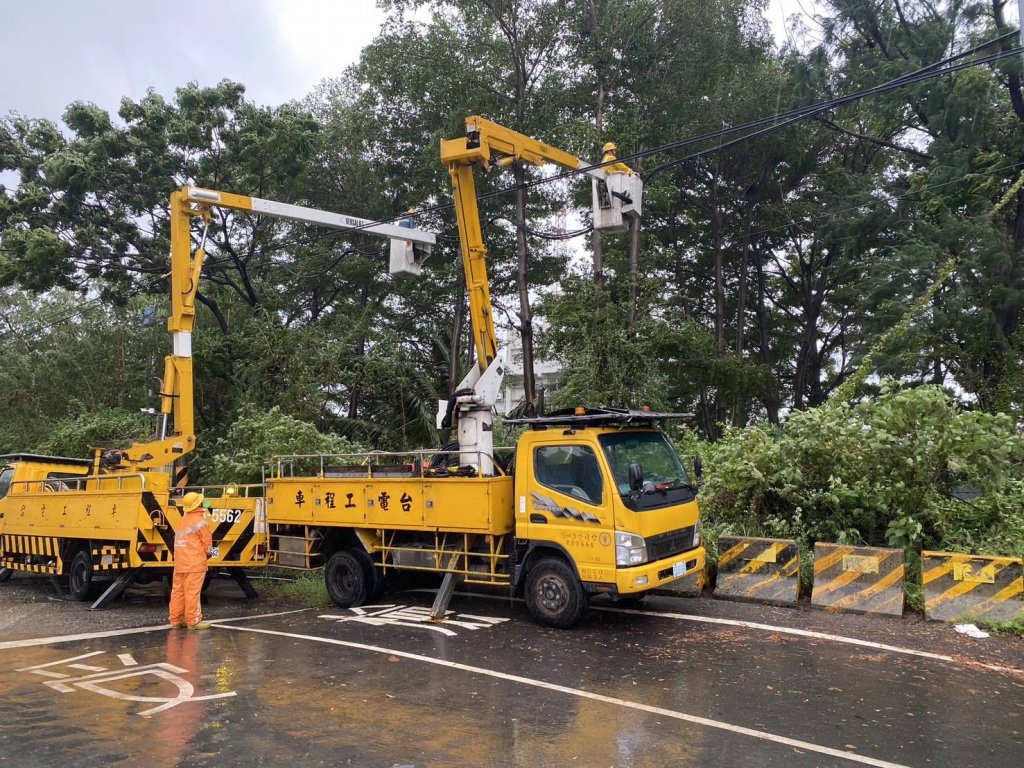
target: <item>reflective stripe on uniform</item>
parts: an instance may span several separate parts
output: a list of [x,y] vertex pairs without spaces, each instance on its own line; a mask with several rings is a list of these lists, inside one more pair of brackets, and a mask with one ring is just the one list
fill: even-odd
[[207,521],[204,519],[198,523],[186,529],[177,532],[175,539],[175,547],[181,546],[187,544],[189,540],[187,536],[200,530],[208,525]]
[[184,536],[191,533],[195,532],[208,525],[205,519],[198,523],[184,530],[176,532],[178,536]]

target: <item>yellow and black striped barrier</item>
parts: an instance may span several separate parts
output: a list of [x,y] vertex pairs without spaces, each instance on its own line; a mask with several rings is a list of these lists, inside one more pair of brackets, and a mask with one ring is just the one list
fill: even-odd
[[59,540],[55,537],[48,537],[25,535],[5,534],[0,537],[0,568],[5,568],[36,573],[59,574],[62,569],[62,561],[59,554]]
[[832,544],[815,543],[815,554],[812,605],[832,611],[845,611],[870,614],[902,615],[904,602],[904,562],[902,550]]
[[772,603],[795,604],[799,597],[799,550],[796,542],[792,540],[728,536],[720,536],[718,540],[718,572],[714,596]]
[[944,621],[985,619],[999,621],[1009,621],[1024,617],[1024,570],[1021,559],[926,551],[922,555],[922,578],[924,589],[926,619]]

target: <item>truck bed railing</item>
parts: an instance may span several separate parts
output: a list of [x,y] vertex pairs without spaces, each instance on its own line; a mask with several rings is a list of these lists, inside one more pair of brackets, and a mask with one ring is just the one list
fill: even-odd
[[[429,478],[445,476],[476,477],[476,473],[463,472],[462,467],[450,470],[459,465],[459,458],[462,453],[457,449],[423,449],[403,452],[379,451],[356,453],[289,455],[275,456],[264,468],[264,480],[314,476],[322,478],[382,479],[390,477],[414,477]],[[477,459],[487,457],[493,462],[498,477],[506,475],[503,462],[496,458],[499,452],[513,452],[513,448],[495,448],[493,453],[475,452]]]
[[[32,492],[32,486],[38,486],[37,492],[49,493],[53,492],[70,491],[138,490],[142,491],[146,489],[146,476],[141,473],[106,474],[13,481],[12,486],[24,486],[26,494]],[[139,486],[125,489],[123,482],[128,479],[139,479]],[[116,488],[103,487],[116,481]],[[96,484],[93,488],[88,487],[90,483]]]
[[[263,497],[265,488],[262,483],[242,484],[229,483],[220,485],[201,485],[189,486],[174,490],[182,493],[195,492],[201,492],[210,499],[227,498],[235,497],[244,498]],[[210,494],[211,490],[220,494]]]

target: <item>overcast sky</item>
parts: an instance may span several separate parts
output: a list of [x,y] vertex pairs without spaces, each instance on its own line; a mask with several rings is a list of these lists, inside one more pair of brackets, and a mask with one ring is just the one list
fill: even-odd
[[72,100],[89,100],[114,111],[123,95],[138,100],[150,85],[166,97],[172,95],[174,88],[193,80],[208,86],[227,78],[246,84],[248,96],[259,103],[277,104],[306,95],[322,78],[338,75],[374,37],[385,17],[372,0],[226,0],[172,3],[164,0],[0,0],[0,115],[13,110],[27,116],[57,118]]
[[[322,78],[338,76],[376,35],[385,17],[372,0],[225,0],[176,3],[152,0],[0,0],[0,116],[14,111],[26,116],[58,119],[70,102],[83,99],[115,112],[123,95],[138,101],[152,85],[163,96],[172,96],[174,88],[194,80],[207,87],[227,78],[246,84],[248,97],[261,104],[275,105],[305,96]],[[769,0],[768,16],[778,37],[783,37],[783,17],[813,8],[813,0]]]

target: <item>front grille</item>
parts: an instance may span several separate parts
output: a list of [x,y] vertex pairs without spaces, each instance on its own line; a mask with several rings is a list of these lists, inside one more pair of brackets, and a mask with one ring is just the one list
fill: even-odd
[[647,540],[648,561],[654,561],[670,557],[693,548],[694,542],[695,526],[690,526],[653,537]]

